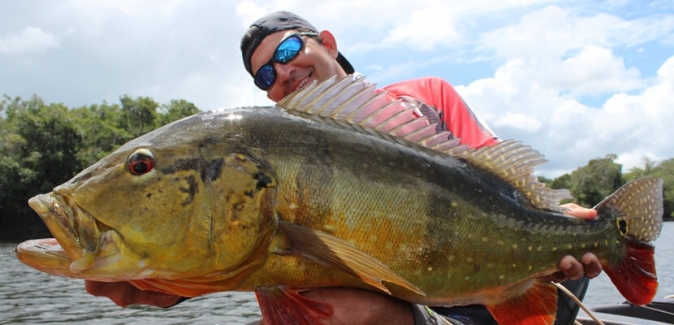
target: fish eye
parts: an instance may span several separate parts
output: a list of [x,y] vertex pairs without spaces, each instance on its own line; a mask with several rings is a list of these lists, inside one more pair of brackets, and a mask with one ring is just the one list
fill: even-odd
[[130,172],[134,175],[142,175],[149,172],[153,169],[155,162],[154,156],[149,150],[145,149],[140,149],[130,155],[127,161],[127,167]]

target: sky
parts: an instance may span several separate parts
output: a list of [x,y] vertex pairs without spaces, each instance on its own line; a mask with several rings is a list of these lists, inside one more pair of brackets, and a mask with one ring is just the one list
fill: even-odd
[[35,94],[48,103],[61,103],[71,108],[118,101],[122,95],[147,96],[164,105],[175,99],[187,99],[203,111],[234,106],[273,105],[253,84],[242,64],[239,46],[241,37],[251,22],[272,11],[289,10],[309,20],[319,29],[334,33],[341,53],[370,81],[381,86],[418,77],[437,76],[450,82],[473,110],[500,138],[519,140],[544,154],[549,162],[537,168],[537,175],[553,178],[587,164],[589,160],[615,154],[624,171],[644,165],[645,158],[657,162],[674,157],[674,1],[668,0],[568,0],[564,1],[542,0],[349,0],[318,2],[307,0],[265,1],[159,0],[21,0],[0,3],[0,95],[28,99]]

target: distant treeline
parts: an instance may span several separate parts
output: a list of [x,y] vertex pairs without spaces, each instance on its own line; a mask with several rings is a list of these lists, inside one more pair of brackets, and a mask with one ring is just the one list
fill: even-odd
[[664,204],[664,213],[663,218],[667,221],[671,221],[674,216],[674,157],[658,163],[643,157],[643,166],[630,169],[627,173],[622,173],[622,165],[615,163],[617,156],[613,154],[608,154],[603,158],[591,159],[586,166],[580,167],[569,174],[565,174],[553,180],[539,177],[540,182],[545,183],[547,187],[559,189],[565,188],[570,190],[575,199],[569,201],[587,207],[592,207],[626,183],[635,179],[647,176],[658,177],[664,180],[663,190]]
[[[120,97],[120,103],[94,105],[76,108],[69,108],[61,104],[47,104],[40,98],[35,96],[27,100],[5,96],[0,104],[0,242],[14,241],[51,236],[42,221],[28,205],[26,200],[37,194],[50,192],[54,187],[63,183],[90,165],[107,155],[126,142],[160,126],[200,111],[195,105],[184,100],[173,100],[168,104],[161,105],[147,97],[133,98],[127,95]],[[674,158],[660,163],[645,160],[643,168],[635,168],[623,175],[621,165],[615,163],[616,155],[610,154],[605,157],[591,160],[587,165],[553,180],[541,178],[550,188],[568,188],[575,197],[575,202],[586,207],[593,206],[626,182],[644,176],[656,176],[665,179],[665,217],[672,218],[674,209]]]
[[27,204],[28,199],[37,194],[50,192],[53,188],[65,182],[82,170],[107,155],[126,142],[165,124],[200,111],[195,105],[184,100],[173,100],[168,104],[160,105],[149,97],[133,97],[126,95],[120,98],[120,103],[110,104],[106,103],[77,108],[69,108],[61,104],[46,104],[41,98],[34,96],[27,100],[5,96],[0,104],[0,242],[13,241],[51,236],[43,222]]

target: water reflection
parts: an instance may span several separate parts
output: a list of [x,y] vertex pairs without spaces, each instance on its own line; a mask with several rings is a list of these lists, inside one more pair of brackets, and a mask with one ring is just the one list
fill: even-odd
[[[247,324],[260,318],[258,306],[252,293],[219,293],[191,299],[169,309],[140,306],[120,308],[106,298],[94,297],[85,292],[83,281],[53,276],[34,270],[22,264],[14,255],[15,244],[0,244],[0,324],[154,324]],[[657,297],[674,294],[674,249],[671,245],[674,241],[674,223],[666,223],[660,238],[656,244],[656,257],[660,286]],[[604,274],[592,282],[584,303],[590,306],[619,303],[624,300],[606,277]]]
[[220,293],[194,298],[168,309],[164,309],[145,306],[133,306],[121,309],[106,298],[94,297],[84,292],[84,281],[49,275],[29,268],[16,259],[13,251],[16,244],[0,244],[0,303],[0,324],[153,324],[247,324],[260,318],[258,307],[253,294],[236,292]]

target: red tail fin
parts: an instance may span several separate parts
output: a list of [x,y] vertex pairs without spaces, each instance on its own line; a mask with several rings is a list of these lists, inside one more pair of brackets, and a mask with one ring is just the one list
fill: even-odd
[[651,302],[655,295],[658,286],[655,267],[654,254],[654,247],[649,244],[627,239],[626,252],[626,256],[618,266],[603,265],[604,270],[622,295],[630,302],[637,305],[645,305]]
[[595,208],[600,218],[605,218],[615,224],[615,231],[620,234],[625,245],[625,257],[616,265],[610,265],[606,262],[602,265],[604,270],[620,292],[627,300],[636,305],[645,305],[652,301],[658,287],[655,268],[654,255],[654,247],[650,243],[658,237],[662,228],[663,204],[663,179],[646,177],[629,182],[598,204]]

